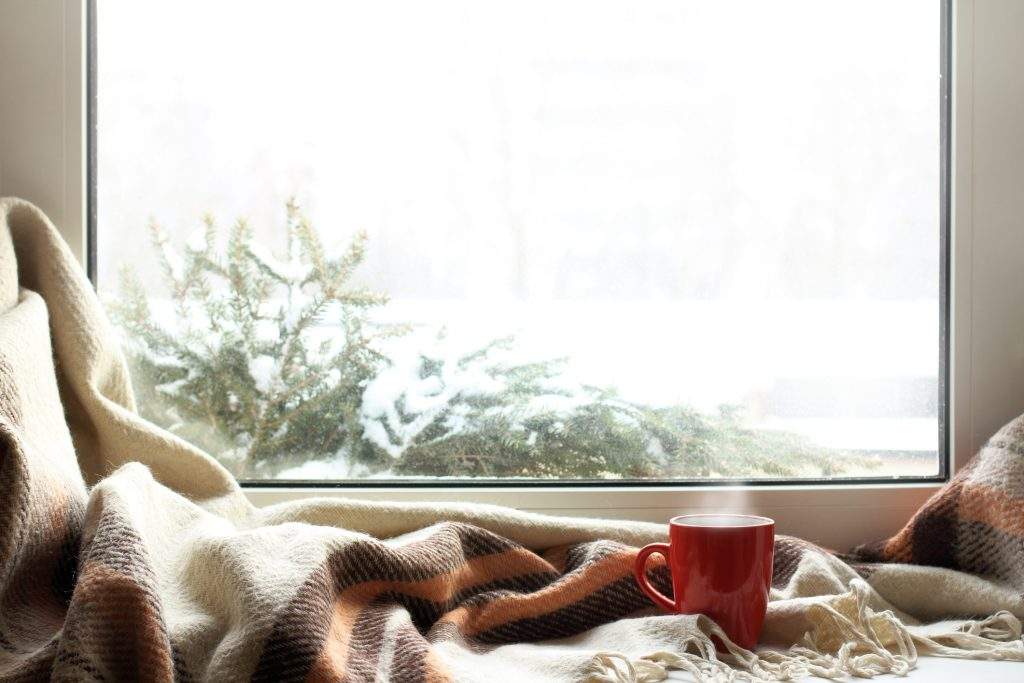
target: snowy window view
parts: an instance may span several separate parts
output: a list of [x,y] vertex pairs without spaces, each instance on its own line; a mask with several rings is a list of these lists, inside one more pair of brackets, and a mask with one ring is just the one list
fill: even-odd
[[104,0],[97,9],[97,286],[125,344],[141,414],[211,453],[242,480],[475,479],[652,480],[930,477],[940,470],[940,8],[937,0],[566,0],[198,1]]

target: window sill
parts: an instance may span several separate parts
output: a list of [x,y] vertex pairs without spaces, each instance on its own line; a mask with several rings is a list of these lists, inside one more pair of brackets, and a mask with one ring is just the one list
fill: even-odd
[[496,504],[546,514],[664,522],[674,515],[692,512],[721,511],[756,513],[776,519],[778,533],[797,536],[842,551],[860,543],[886,538],[899,530],[926,500],[942,486],[941,482],[929,483],[858,484],[844,485],[792,484],[766,487],[723,486],[669,487],[513,487],[448,487],[442,488],[376,487],[245,487],[244,491],[251,502],[260,507],[307,497],[346,498],[408,502],[446,501]]

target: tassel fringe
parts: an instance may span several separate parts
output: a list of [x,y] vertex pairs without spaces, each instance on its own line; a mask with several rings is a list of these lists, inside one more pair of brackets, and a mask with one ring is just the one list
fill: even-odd
[[[666,680],[669,670],[686,671],[699,683],[726,683],[756,681],[787,681],[811,676],[832,679],[848,676],[871,678],[883,674],[906,675],[916,667],[919,653],[924,655],[979,660],[1024,661],[1024,644],[1021,621],[1005,610],[981,621],[968,621],[954,631],[926,636],[912,633],[891,611],[875,612],[868,606],[869,588],[863,580],[855,579],[849,585],[850,592],[836,600],[812,605],[810,617],[816,626],[804,636],[803,642],[785,651],[763,650],[757,654],[738,647],[709,619],[701,618],[702,630],[691,635],[677,652],[660,651],[635,659],[613,652],[601,652],[594,656],[586,672],[585,680],[595,683],[650,683]],[[711,636],[719,638],[728,651],[719,656]]]

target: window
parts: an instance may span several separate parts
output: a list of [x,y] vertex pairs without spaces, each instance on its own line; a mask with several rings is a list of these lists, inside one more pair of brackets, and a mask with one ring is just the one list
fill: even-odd
[[142,414],[210,451],[242,479],[266,481],[663,481],[911,479],[939,476],[945,465],[945,96],[939,2],[592,2],[180,3],[152,5],[105,0],[96,11],[96,283],[125,339]]

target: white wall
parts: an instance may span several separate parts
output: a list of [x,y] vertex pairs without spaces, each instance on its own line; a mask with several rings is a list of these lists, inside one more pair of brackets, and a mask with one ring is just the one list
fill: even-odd
[[1024,3],[1019,0],[982,0],[957,2],[960,41],[956,54],[960,67],[956,72],[954,191],[955,270],[956,275],[954,348],[957,355],[954,389],[958,404],[955,408],[955,454],[961,463],[1004,423],[1024,411],[1024,42]]
[[0,0],[0,196],[16,195],[29,199],[39,205],[64,232],[70,246],[78,253],[84,253],[85,240],[84,145],[84,62],[80,57],[83,48],[84,4],[81,0]]

